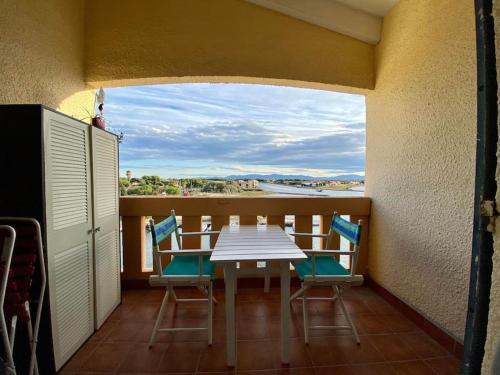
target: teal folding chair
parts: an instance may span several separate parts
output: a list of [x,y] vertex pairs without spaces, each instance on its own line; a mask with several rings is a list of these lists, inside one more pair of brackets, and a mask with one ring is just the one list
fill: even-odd
[[[197,236],[218,234],[218,231],[211,231],[180,233],[177,223],[174,209],[169,217],[157,224],[150,220],[153,246],[153,257],[158,273],[149,277],[150,286],[158,286],[165,287],[166,291],[150,338],[149,347],[153,346],[158,332],[171,332],[208,330],[208,344],[212,345],[212,337],[213,303],[217,301],[213,296],[213,283],[215,279],[215,265],[210,262],[211,250],[182,250],[182,243],[181,238],[185,236]],[[208,305],[208,322],[206,327],[160,328],[170,298],[174,303],[181,302],[193,302],[206,301]],[[198,299],[188,298],[183,299],[177,298],[173,289],[177,286],[195,286],[207,297]],[[160,250],[159,244],[166,239],[170,239],[171,234],[175,234],[179,250]],[[170,261],[164,268],[161,260],[166,257],[170,257]]]
[[[359,345],[360,341],[359,336],[349,313],[346,308],[342,297],[342,293],[345,286],[360,286],[363,282],[363,275],[356,275],[356,268],[359,255],[359,250],[362,222],[360,219],[356,225],[344,219],[335,212],[332,221],[330,229],[328,234],[293,233],[294,236],[299,236],[320,237],[327,240],[327,250],[306,250],[304,252],[308,257],[306,261],[294,263],[295,270],[301,282],[301,288],[291,296],[290,301],[298,297],[302,297],[303,314],[305,335],[305,342],[309,344],[309,330],[312,329],[351,329]],[[308,308],[307,306],[308,300],[315,300],[317,299],[328,299],[333,301],[337,300],[348,322],[349,326],[313,326],[309,324]],[[334,292],[334,296],[329,298],[312,298],[307,296],[308,290],[315,286],[332,286]],[[348,251],[334,250],[328,250],[330,246],[334,234],[337,234],[349,241],[353,245],[353,249]],[[350,255],[350,270],[346,269],[334,258],[342,255]]]

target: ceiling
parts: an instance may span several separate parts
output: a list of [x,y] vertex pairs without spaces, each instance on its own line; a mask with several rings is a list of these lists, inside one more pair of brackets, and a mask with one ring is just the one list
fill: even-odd
[[399,0],[330,0],[333,2],[341,3],[345,5],[371,14],[380,17],[384,17],[388,12]]
[[389,11],[399,0],[286,0],[246,0],[249,2],[328,29],[357,39],[372,44],[377,44],[380,39],[383,18]]

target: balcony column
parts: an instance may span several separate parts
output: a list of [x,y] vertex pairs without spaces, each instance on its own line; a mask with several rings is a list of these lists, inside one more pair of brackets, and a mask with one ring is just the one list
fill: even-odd
[[145,216],[123,216],[122,219],[123,241],[123,279],[128,280],[135,280],[143,278],[143,271],[142,266],[144,262],[146,238],[145,237]]
[[[302,233],[312,233],[312,215],[295,215],[295,232]],[[312,238],[304,236],[296,236],[295,241],[298,247],[302,249],[312,249]]]
[[361,236],[360,249],[357,267],[356,274],[368,274],[368,267],[369,247],[368,243],[369,229],[369,216],[363,216],[351,215],[350,221],[357,224],[359,220],[362,220],[362,227]]

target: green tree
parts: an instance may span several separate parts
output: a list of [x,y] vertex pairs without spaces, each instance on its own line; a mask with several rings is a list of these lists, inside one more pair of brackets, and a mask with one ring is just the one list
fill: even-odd
[[164,192],[169,195],[179,195],[181,191],[178,187],[169,185],[163,188],[163,192]]
[[126,178],[121,177],[120,179],[119,177],[119,182],[120,186],[122,186],[126,188],[130,186],[130,181]]

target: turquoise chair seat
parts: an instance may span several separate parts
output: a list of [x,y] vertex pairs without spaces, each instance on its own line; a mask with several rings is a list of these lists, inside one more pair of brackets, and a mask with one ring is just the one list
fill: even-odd
[[[170,263],[164,268],[162,274],[165,275],[190,275],[194,276],[199,275],[199,257],[195,255],[190,256],[174,256]],[[202,267],[203,275],[210,275],[211,279],[215,279],[215,264],[209,261],[210,256],[206,255],[208,256],[203,256]]]
[[[350,273],[332,257],[328,256],[317,256],[315,262],[316,264],[315,275],[331,276],[350,275]],[[312,275],[312,257],[308,257],[308,259],[302,262],[298,262],[294,263],[295,269],[298,275],[300,280],[303,281],[305,276],[309,276]]]

